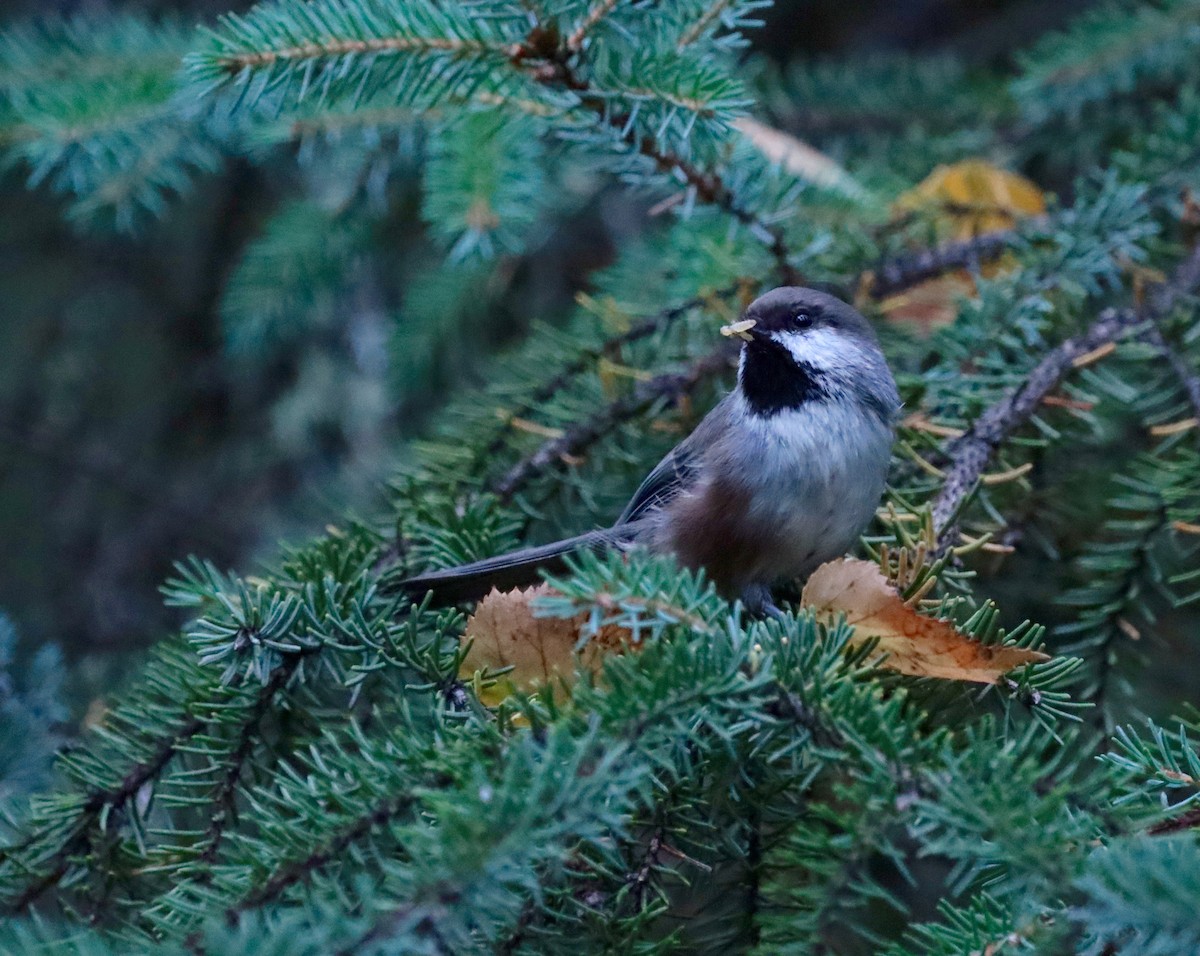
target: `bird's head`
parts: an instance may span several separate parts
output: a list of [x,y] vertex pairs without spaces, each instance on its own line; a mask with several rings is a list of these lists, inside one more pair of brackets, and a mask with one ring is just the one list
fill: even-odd
[[727,335],[737,335],[745,340],[739,367],[739,385],[752,411],[766,416],[814,401],[848,399],[864,401],[890,418],[899,404],[895,385],[870,324],[856,309],[830,294],[806,287],[779,287],[761,296],[747,308],[741,320],[721,330]]

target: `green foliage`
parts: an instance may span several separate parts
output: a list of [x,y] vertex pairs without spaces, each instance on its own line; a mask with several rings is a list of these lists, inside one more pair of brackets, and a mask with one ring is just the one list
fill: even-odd
[[296,338],[315,326],[334,324],[338,302],[351,283],[346,269],[352,269],[367,247],[367,225],[361,218],[337,215],[311,202],[299,201],[283,206],[267,224],[260,238],[249,246],[225,288],[221,309],[229,351],[260,359],[278,348],[281,342]]
[[1168,810],[1173,814],[1194,802],[1200,794],[1200,755],[1188,732],[1196,728],[1181,724],[1176,732],[1168,733],[1165,729],[1151,722],[1147,726],[1148,740],[1135,728],[1119,727],[1115,736],[1116,749],[1101,758],[1127,775],[1124,784],[1126,791],[1120,798],[1121,803],[1135,802],[1156,815]]
[[1072,914],[1083,926],[1084,944],[1079,952],[1096,956],[1118,945],[1121,952],[1142,956],[1159,956],[1194,951],[1200,943],[1193,910],[1200,874],[1196,861],[1197,841],[1193,835],[1185,834],[1151,840],[1125,840],[1093,851],[1078,885],[1088,900]]
[[171,197],[186,193],[197,174],[214,171],[222,160],[200,104],[176,96],[176,78],[184,52],[191,46],[191,32],[176,24],[154,25],[133,16],[92,17],[19,26],[0,37],[0,148],[28,169],[30,185],[46,184],[69,199],[69,215],[85,225],[109,223],[129,231],[144,214],[163,215]]
[[[1042,153],[1050,164],[1061,166],[1073,160],[1107,165],[1107,156],[1115,149],[1146,146],[1146,112],[1156,103],[1164,116],[1186,102],[1197,80],[1196,53],[1200,41],[1200,6],[1192,0],[1167,0],[1150,4],[1116,0],[1077,18],[1064,33],[1046,35],[1021,58],[1022,71],[1010,87],[1023,123],[1028,124],[1028,151]],[[1163,149],[1161,141],[1151,148],[1137,176],[1148,180],[1153,177],[1153,151]],[[1164,168],[1163,173],[1177,173],[1185,170]],[[1175,152],[1185,147],[1177,142]]]
[[1078,120],[1086,109],[1146,86],[1169,87],[1194,70],[1195,53],[1200,42],[1200,7],[1192,0],[1169,0],[1156,4],[1115,3],[1080,18],[1067,33],[1050,35],[1037,42],[1024,59],[1022,76],[1014,84],[1014,93],[1027,120],[1041,123],[1056,115]]
[[795,60],[783,70],[764,70],[757,80],[763,104],[780,122],[851,169],[858,180],[891,195],[924,177],[936,165],[991,151],[994,125],[1007,121],[1013,107],[1003,88],[994,79],[972,73],[953,55],[907,57],[893,53],[856,54],[852,59]]
[[[331,386],[299,411],[307,387],[265,397],[277,422],[293,412],[295,444],[311,444],[336,401],[380,415],[423,411],[439,365],[458,354],[487,378],[436,409],[425,440],[408,448],[380,514],[344,521],[250,576],[185,561],[163,594],[193,618],[157,648],[98,728],[58,760],[54,787],[33,800],[0,853],[1,948],[8,952],[767,952],[1191,952],[1200,877],[1191,825],[1200,774],[1195,728],[1134,730],[1141,680],[1131,629],[1148,654],[1194,629],[1200,464],[1188,418],[1200,413],[1200,366],[1191,279],[1168,280],[1190,235],[1180,188],[1195,177],[1194,3],[1112,7],[1029,49],[1016,76],[977,72],[943,56],[794,64],[779,75],[740,57],[761,3],[270,1],[194,35],[127,16],[15,29],[0,50],[0,133],[35,174],[66,194],[77,216],[101,207],[122,226],[144,213],[177,214],[162,198],[227,152],[243,176],[269,183],[273,204],[217,289],[227,348],[245,375],[278,364]],[[464,609],[435,610],[396,597],[396,579],[611,522],[641,475],[692,426],[733,378],[718,331],[751,296],[798,275],[842,290],[875,319],[907,404],[884,510],[867,535],[873,555],[916,568],[905,593],[985,645],[1049,646],[1056,656],[987,687],[903,677],[876,667],[845,625],[821,626],[802,608],[757,621],[669,559],[635,551],[576,557],[534,611],[582,621],[580,644],[611,624],[629,629],[633,646],[592,672],[484,707],[477,694],[496,674],[462,674]],[[953,320],[929,331],[902,326],[866,281],[929,260],[930,220],[896,215],[892,203],[938,162],[984,156],[1054,178],[1047,215],[1017,223],[987,257],[952,249],[941,272],[967,270]],[[605,267],[586,266],[587,292],[568,315],[513,290],[557,250],[556,219],[628,208]],[[768,160],[732,123],[753,106],[842,163],[840,191]],[[36,750],[53,748],[49,705],[4,687],[0,718]],[[1065,349],[1113,314],[1131,316],[1118,337],[1083,355]],[[969,455],[980,460],[939,527],[929,517]],[[22,747],[22,789],[48,781]],[[1099,147],[1121,150],[1113,172],[1091,163]],[[371,372],[372,400],[339,385]]]
[[460,260],[477,255],[489,258],[499,251],[518,251],[524,246],[523,235],[549,201],[548,184],[543,176],[544,156],[543,140],[550,133],[546,125],[527,115],[465,111],[458,119],[438,130],[433,140],[425,182],[424,210],[434,229],[450,249],[450,259]]
[[[400,5],[375,0],[359,3],[337,0],[306,4],[293,0],[278,0],[255,7],[247,16],[227,15],[218,30],[210,32],[203,51],[192,56],[191,71],[198,82],[215,87],[232,78],[240,85],[247,103],[253,103],[270,91],[300,101],[311,95],[322,100],[351,96],[362,99],[386,88],[397,101],[424,107],[454,95],[469,95],[479,91],[479,67],[504,63],[510,46],[520,38],[517,17],[478,16],[469,8],[422,2]],[[500,87],[488,86],[489,92],[502,93]]]

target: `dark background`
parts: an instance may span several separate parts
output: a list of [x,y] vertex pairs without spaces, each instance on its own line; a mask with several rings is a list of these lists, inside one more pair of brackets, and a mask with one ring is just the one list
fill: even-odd
[[[301,538],[352,508],[370,513],[382,483],[403,455],[403,438],[419,429],[445,389],[479,375],[479,358],[521,330],[531,313],[547,319],[565,310],[591,271],[611,258],[613,232],[637,228],[637,209],[586,211],[557,225],[542,248],[510,264],[511,281],[472,350],[448,349],[438,362],[438,391],[404,402],[392,400],[369,358],[360,362],[353,383],[325,383],[297,358],[262,366],[232,357],[224,345],[218,309],[223,285],[244,247],[282,200],[284,185],[235,160],[174,207],[170,216],[133,237],[81,233],[63,220],[60,198],[26,185],[23,168],[0,171],[0,426],[0,606],[31,645],[54,641],[96,682],[129,663],[129,651],[147,646],[175,622],[156,591],[175,560],[194,553],[249,572],[283,538]],[[1008,53],[1088,4],[955,0],[812,1],[778,3],[754,38],[757,49],[780,61],[815,55],[852,55],[880,49],[952,50],[969,62],[1003,67]],[[231,8],[229,2],[147,2],[110,5],[201,21]],[[0,25],[26,16],[104,8],[97,4],[9,0],[0,3]],[[420,232],[420,220],[402,206],[393,213],[396,236]],[[397,269],[420,267],[405,263],[407,244],[396,240]]]

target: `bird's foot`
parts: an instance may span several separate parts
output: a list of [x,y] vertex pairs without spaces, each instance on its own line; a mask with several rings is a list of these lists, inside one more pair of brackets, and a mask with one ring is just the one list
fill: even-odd
[[784,618],[784,612],[774,603],[770,589],[766,585],[756,584],[745,587],[740,595],[743,604],[751,615],[762,618],[770,617],[778,620]]

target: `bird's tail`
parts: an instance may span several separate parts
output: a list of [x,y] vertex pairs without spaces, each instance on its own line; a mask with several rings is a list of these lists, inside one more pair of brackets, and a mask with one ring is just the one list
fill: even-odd
[[566,568],[564,558],[569,553],[586,550],[597,550],[632,543],[640,528],[637,522],[589,533],[544,545],[527,548],[460,566],[427,573],[401,581],[397,587],[418,602],[428,592],[432,592],[432,606],[439,606],[480,599],[493,589],[506,590],[536,583],[539,579],[539,571],[560,572]]

